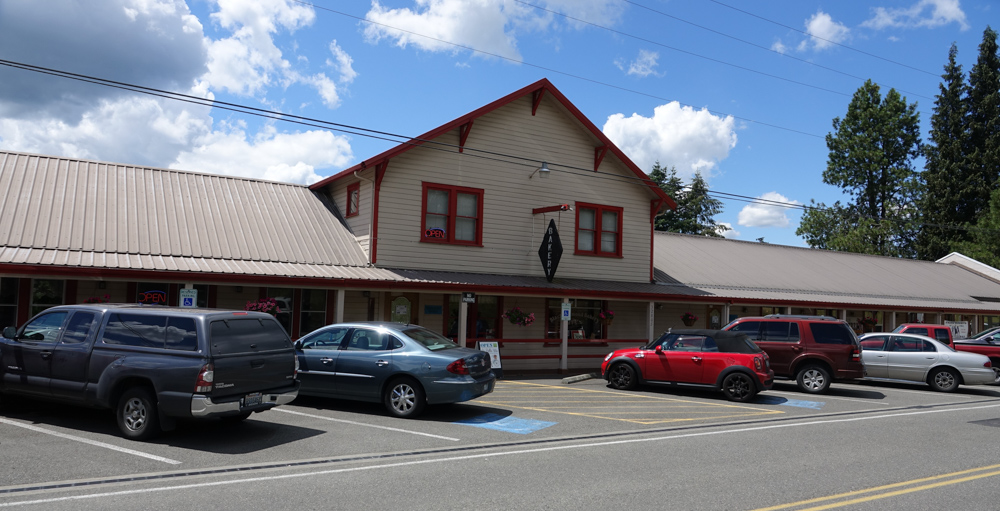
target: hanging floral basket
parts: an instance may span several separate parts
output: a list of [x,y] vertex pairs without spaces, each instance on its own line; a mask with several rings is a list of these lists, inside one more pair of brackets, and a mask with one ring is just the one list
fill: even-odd
[[244,310],[249,311],[254,311],[263,312],[275,316],[282,311],[274,298],[262,298],[262,299],[247,302]]
[[612,324],[615,314],[614,310],[607,309],[609,310],[603,310],[598,313],[598,318],[603,321],[604,324],[609,326]]
[[689,312],[685,312],[681,317],[681,319],[685,326],[693,326],[698,319],[698,317],[693,314]]
[[507,320],[512,324],[522,326],[529,326],[534,322],[535,318],[534,313],[527,313],[515,306],[515,307],[509,309],[504,312],[501,317]]

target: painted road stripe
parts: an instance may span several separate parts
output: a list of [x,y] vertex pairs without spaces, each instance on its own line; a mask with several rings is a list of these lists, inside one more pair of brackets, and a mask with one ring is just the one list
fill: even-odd
[[755,399],[755,403],[762,404],[772,404],[805,408],[820,410],[825,404],[825,402],[821,402],[789,399],[777,396],[759,396]]
[[960,411],[983,410],[1000,407],[999,404],[981,406],[920,411],[848,418],[821,420],[699,432],[644,438],[632,438],[628,439],[507,451],[500,451],[442,458],[415,460],[402,462],[314,471],[310,472],[252,477],[220,481],[158,487],[23,501],[0,503],[0,508],[111,497],[214,487],[237,484],[268,482],[298,478],[430,464],[435,463],[450,463],[468,460],[511,455],[524,455],[565,450],[580,449],[647,442],[660,442],[677,439],[740,433],[777,429],[814,426],[818,425],[913,416],[940,413],[950,413]]
[[537,420],[516,418],[511,416],[503,416],[496,414],[485,414],[479,416],[454,422],[454,424],[464,425],[520,434],[529,434],[556,424],[556,422],[541,421]]
[[4,418],[0,418],[0,423],[6,424],[57,437],[87,444],[112,450],[174,465],[181,464],[182,462],[131,449],[125,448],[102,442],[72,435],[62,433],[46,429],[32,425]]
[[300,416],[335,422],[386,430],[411,434],[452,441],[459,441],[459,439],[426,433],[395,428],[364,423],[341,419],[334,418],[294,411],[283,408],[273,408],[272,411],[277,411]]

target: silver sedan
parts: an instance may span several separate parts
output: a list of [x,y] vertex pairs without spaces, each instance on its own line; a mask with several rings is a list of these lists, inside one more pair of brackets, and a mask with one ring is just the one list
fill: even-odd
[[926,383],[936,390],[944,392],[951,392],[957,389],[960,384],[973,385],[994,383],[996,378],[988,357],[973,353],[959,352],[947,345],[923,335],[900,333],[869,333],[860,337],[863,359],[869,379],[899,380]]
[[461,347],[449,339],[421,326],[386,322],[357,322],[329,325],[309,334],[295,343],[299,364],[300,395],[329,397],[383,403],[391,414],[398,417],[413,418],[420,414],[425,404],[454,403],[471,400],[492,391],[495,380],[489,355],[482,351]]

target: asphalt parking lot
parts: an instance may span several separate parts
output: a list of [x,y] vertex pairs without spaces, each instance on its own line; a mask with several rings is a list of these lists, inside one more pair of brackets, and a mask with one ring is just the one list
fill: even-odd
[[530,444],[739,424],[755,424],[815,417],[843,416],[1000,401],[1000,386],[962,387],[953,394],[936,393],[920,385],[856,383],[834,384],[826,395],[800,393],[792,382],[778,381],[774,388],[746,404],[727,402],[720,393],[673,387],[646,387],[629,392],[610,389],[601,378],[566,384],[555,378],[499,380],[494,392],[471,402],[455,405],[430,407],[419,420],[403,420],[390,417],[380,405],[303,397],[292,403],[255,416],[236,426],[216,421],[191,421],[151,442],[131,442],[119,436],[111,413],[22,400],[4,401],[0,419],[0,499],[54,484],[133,477],[137,474],[178,474],[328,463],[334,460],[370,459],[374,456],[398,456],[505,445]]

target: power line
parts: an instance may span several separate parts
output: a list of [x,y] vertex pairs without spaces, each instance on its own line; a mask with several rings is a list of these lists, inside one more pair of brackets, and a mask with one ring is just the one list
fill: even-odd
[[[297,3],[357,20],[366,23],[381,26],[393,30],[449,45],[466,50],[549,72],[614,89],[666,102],[676,101],[681,105],[691,108],[698,107],[675,100],[593,79],[563,71],[535,64],[471,47],[396,27],[354,15],[301,0],[290,0]],[[768,123],[715,110],[704,109],[715,115],[730,117],[747,122],[816,138],[824,138],[824,135],[820,135],[778,125]]]
[[810,37],[824,41],[874,58],[913,70],[933,76],[938,77],[937,74],[896,61],[883,57],[831,40],[823,38],[802,30],[782,23],[727,4],[717,0],[707,0],[719,5],[742,13],[747,15],[800,33]]
[[[790,59],[858,80],[864,81],[866,78],[855,75],[808,60],[784,53],[762,45],[704,26],[652,8],[638,3],[631,0],[621,0],[627,3],[638,7],[695,27],[775,54]],[[933,99],[933,98],[901,89],[896,89],[902,92],[914,96],[926,99]],[[890,85],[874,82],[882,87],[891,88]]]

